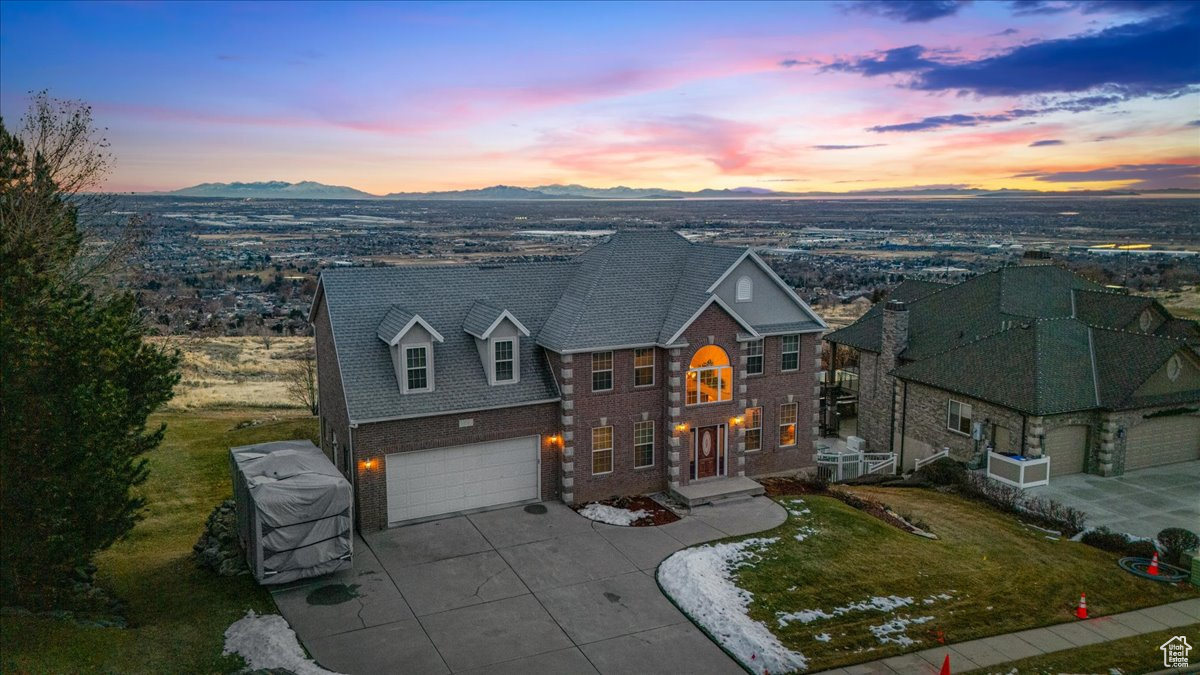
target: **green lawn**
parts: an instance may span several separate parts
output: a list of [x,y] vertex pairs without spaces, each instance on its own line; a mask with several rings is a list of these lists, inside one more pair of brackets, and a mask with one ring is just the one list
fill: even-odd
[[[807,656],[812,671],[841,666],[936,646],[939,637],[951,643],[1071,620],[1080,592],[1086,592],[1093,617],[1200,595],[1195,588],[1178,588],[1133,577],[1116,567],[1117,556],[1075,542],[1049,540],[1042,532],[1025,528],[1011,517],[956,496],[923,489],[854,488],[855,493],[880,501],[926,524],[940,539],[935,541],[905,533],[831,498],[803,496],[804,504],[791,504],[788,496],[778,500],[792,511],[809,508],[810,514],[794,514],[776,530],[754,536],[779,536],[758,562],[737,571],[738,585],[754,594],[749,615],[765,623],[786,646]],[[913,604],[889,611],[854,609],[838,614],[834,609],[882,595],[912,598]],[[869,629],[899,618],[920,619],[889,636],[912,639],[914,644],[882,643]],[[835,616],[780,626],[779,615],[815,609]],[[817,531],[798,542],[794,536],[810,529]]]
[[[1191,625],[1053,653],[998,665],[969,672],[976,675],[988,673],[1002,673],[1008,675],[1049,675],[1066,672],[1075,673],[1111,673],[1113,668],[1124,674],[1145,673],[1164,670],[1163,655],[1159,647],[1174,636],[1183,635],[1194,643],[1200,633],[1200,623]],[[1200,666],[1200,660],[1194,648],[1190,662],[1192,667]]]
[[232,430],[239,421],[265,415],[261,410],[250,413],[227,411],[161,415],[154,418],[169,425],[165,443],[149,455],[151,474],[143,489],[148,501],[147,517],[121,542],[97,558],[99,583],[126,602],[130,629],[81,627],[71,622],[23,617],[0,616],[0,671],[7,673],[91,672],[154,673],[227,673],[241,668],[240,657],[221,657],[224,630],[249,610],[275,612],[270,596],[249,577],[221,578],[196,568],[190,556],[210,509],[231,494],[227,447],[296,437],[317,440],[316,424],[312,419],[291,417],[246,429]]

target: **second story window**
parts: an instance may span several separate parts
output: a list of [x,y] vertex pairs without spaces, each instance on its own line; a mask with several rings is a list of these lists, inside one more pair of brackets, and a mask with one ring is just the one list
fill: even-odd
[[429,389],[428,364],[428,349],[425,345],[415,347],[407,347],[405,351],[406,391],[411,392],[424,391]]
[[798,370],[799,364],[799,336],[795,335],[784,335],[781,340],[781,371],[791,371]]
[[638,387],[645,386],[652,386],[654,382],[655,352],[653,348],[639,348],[634,350],[634,385]]
[[950,398],[948,405],[948,410],[947,427],[951,430],[966,435],[970,435],[972,428],[972,417],[973,411],[971,405]]
[[592,353],[592,392],[609,391],[613,389],[613,354],[610,350],[606,352],[598,352]]
[[501,340],[494,343],[494,356],[495,378],[495,382],[509,382],[515,380],[514,355],[514,345],[512,340]]
[[763,342],[761,339],[747,343],[747,358],[746,371],[748,375],[757,375],[763,373],[763,355],[764,351]]
[[727,354],[720,346],[708,345],[699,349],[692,358],[686,378],[686,405],[693,405],[728,401],[732,399],[733,371]]

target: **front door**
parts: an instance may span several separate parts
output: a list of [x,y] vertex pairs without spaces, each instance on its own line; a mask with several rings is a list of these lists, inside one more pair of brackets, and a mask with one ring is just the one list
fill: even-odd
[[695,479],[701,479],[718,476],[723,463],[724,445],[723,426],[719,426],[703,427],[698,430],[695,447]]

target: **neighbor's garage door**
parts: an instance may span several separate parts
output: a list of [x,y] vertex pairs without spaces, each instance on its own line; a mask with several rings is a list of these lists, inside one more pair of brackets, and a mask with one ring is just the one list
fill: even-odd
[[1125,471],[1179,462],[1200,459],[1200,418],[1179,416],[1147,420],[1131,429],[1127,437]]
[[538,437],[534,436],[492,442],[421,451],[391,454],[386,456],[388,518],[391,523],[538,498]]
[[1046,435],[1044,452],[1051,457],[1050,464],[1050,476],[1056,476],[1083,472],[1086,454],[1088,435],[1088,427],[1084,425],[1074,425],[1053,429]]

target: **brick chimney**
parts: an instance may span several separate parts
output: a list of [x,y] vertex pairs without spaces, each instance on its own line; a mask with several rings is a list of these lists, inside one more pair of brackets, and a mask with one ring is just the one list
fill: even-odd
[[889,371],[898,365],[897,357],[907,347],[909,334],[909,315],[905,302],[898,300],[889,300],[886,304],[883,311],[882,325],[881,366],[885,371]]

